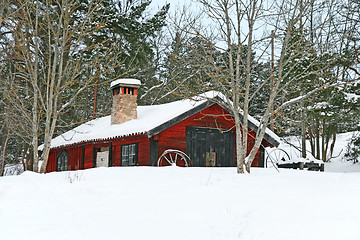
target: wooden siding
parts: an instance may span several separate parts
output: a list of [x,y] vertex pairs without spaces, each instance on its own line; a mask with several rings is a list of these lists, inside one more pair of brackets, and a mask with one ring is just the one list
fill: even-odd
[[175,149],[180,150],[186,153],[186,126],[203,127],[209,128],[230,129],[233,125],[233,119],[226,110],[225,110],[218,105],[213,105],[209,107],[177,124],[176,124],[162,132],[157,135],[159,149],[158,150],[159,155],[163,153],[167,149]]
[[[68,170],[77,170],[82,169],[82,159],[84,159],[84,169],[94,168],[93,158],[95,153],[101,148],[108,148],[110,145],[110,141],[112,144],[112,166],[121,166],[121,146],[124,145],[134,143],[138,143],[138,166],[148,166],[150,163],[149,156],[150,158],[150,141],[146,134],[141,135],[124,137],[125,138],[118,138],[100,141],[96,141],[87,143],[84,143],[52,149],[50,152],[49,158],[47,166],[47,172],[51,172],[56,171],[57,156],[62,150],[66,150],[68,152],[69,156]],[[84,149],[84,158],[83,155],[83,147]]]
[[[49,159],[47,167],[47,172],[56,171],[57,155],[64,149],[68,152],[69,156],[68,170],[73,170],[84,169],[94,168],[94,154],[101,148],[109,147],[111,141],[112,149],[111,154],[112,158],[110,162],[112,166],[121,166],[121,146],[127,144],[138,143],[138,166],[150,166],[150,140],[146,134],[129,136],[124,137],[84,143],[80,143],[69,146],[57,148],[50,151]],[[161,155],[166,149],[176,149],[187,153],[186,144],[186,127],[190,126],[197,127],[220,129],[232,129],[235,133],[233,116],[219,105],[215,104],[197,113],[153,136],[153,140],[152,148],[157,145],[157,149],[152,149],[152,154],[157,151],[157,155]],[[247,151],[250,152],[254,144],[254,140],[255,132],[249,128],[248,143],[248,147]],[[261,166],[260,157],[260,151],[259,149],[253,162],[252,166]],[[272,145],[263,139],[263,145],[266,147]],[[236,148],[235,146],[234,157],[234,166],[236,166]],[[157,164],[153,160],[158,158],[152,155],[153,164]]]
[[[158,134],[155,138],[158,139],[158,155],[162,154],[165,150],[170,149],[175,149],[180,150],[186,153],[187,152],[186,145],[186,127],[189,126],[209,128],[225,129],[230,129],[234,130],[234,120],[230,113],[228,112],[219,105],[215,104],[186,119],[183,121],[170,127],[164,131]],[[254,137],[256,134],[253,130],[249,129],[248,142],[248,147],[247,152],[249,153],[254,145]],[[261,166],[260,161],[260,148],[253,162],[252,166],[256,167]],[[271,145],[267,141],[263,140],[262,144],[266,147]],[[234,166],[236,166],[236,148],[235,146],[234,157]]]
[[150,162],[150,141],[147,135],[143,134],[142,135],[126,137],[121,139],[117,139],[112,141],[113,159],[112,157],[113,162],[113,166],[121,166],[121,146],[133,143],[138,143],[138,166],[149,166]]

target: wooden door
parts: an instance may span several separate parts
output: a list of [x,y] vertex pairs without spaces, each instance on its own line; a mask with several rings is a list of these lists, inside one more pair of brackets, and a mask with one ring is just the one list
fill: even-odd
[[96,163],[96,167],[108,167],[109,165],[109,151],[104,151],[102,152],[97,152]]
[[187,127],[186,135],[187,153],[191,159],[193,166],[204,167],[208,166],[227,167],[234,166],[234,131],[221,131],[217,129],[209,128],[205,128]]

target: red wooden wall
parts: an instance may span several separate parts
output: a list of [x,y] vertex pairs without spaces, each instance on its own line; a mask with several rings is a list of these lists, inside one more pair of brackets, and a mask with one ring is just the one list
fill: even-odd
[[[77,144],[69,146],[53,149],[50,152],[47,168],[47,172],[56,171],[56,158],[59,152],[66,149],[69,155],[69,159],[68,170],[76,170],[81,169],[82,156],[84,150],[84,169],[93,168],[93,151],[102,147],[108,147],[111,141],[112,143],[112,166],[121,166],[121,146],[124,145],[134,143],[138,143],[138,166],[150,166],[150,140],[146,134],[141,135],[118,138]],[[235,130],[233,127],[234,124],[232,116],[224,109],[220,105],[215,104],[161,132],[153,138],[158,141],[158,157],[167,149],[177,149],[186,152],[186,127],[189,126],[224,129],[231,129]],[[254,144],[254,140],[255,132],[249,129],[248,144],[248,151],[249,153]],[[252,166],[259,166],[260,162],[260,150],[258,152]],[[235,146],[234,162],[234,166],[236,166],[236,148]],[[271,145],[264,140],[262,145],[269,146]]]
[[[160,156],[165,150],[170,149],[176,149],[181,151],[186,152],[186,127],[191,126],[211,128],[226,129],[231,129],[235,130],[234,125],[234,120],[230,113],[223,109],[220,105],[215,104],[190,117],[179,123],[167,129],[160,133],[154,138],[158,140],[158,155]],[[254,145],[254,137],[256,134],[253,130],[249,129],[248,142],[248,147],[247,152],[249,153]],[[260,166],[260,148],[251,166]],[[236,166],[236,148],[235,146],[234,161],[234,166]],[[263,144],[265,147],[270,145],[267,141],[263,140]]]
[[138,143],[138,166],[148,166],[150,161],[149,162],[150,152],[150,142],[148,137],[144,134],[141,135],[130,136],[123,138],[112,139],[99,141],[95,141],[90,143],[82,143],[70,146],[53,149],[50,152],[49,158],[47,166],[47,172],[56,171],[56,162],[57,156],[61,151],[65,149],[69,155],[68,170],[76,170],[81,169],[82,153],[84,147],[84,169],[88,169],[93,167],[93,151],[103,147],[109,147],[110,142],[112,142],[112,166],[121,166],[121,146],[124,145],[134,143]]
[[225,129],[229,129],[233,126],[233,122],[232,118],[228,112],[218,105],[213,105],[192,116],[177,124],[165,130],[157,135],[154,139],[158,139],[158,147],[159,145],[158,154],[160,155],[167,149],[176,149],[181,151],[186,152],[186,127],[189,126]]
[[112,151],[113,160],[112,165],[115,166],[121,166],[121,146],[127,144],[138,143],[138,165],[141,166],[148,166],[150,162],[149,157],[150,159],[150,141],[146,134],[142,134],[142,135],[135,136],[125,137],[122,139],[117,139],[112,141],[113,153]]

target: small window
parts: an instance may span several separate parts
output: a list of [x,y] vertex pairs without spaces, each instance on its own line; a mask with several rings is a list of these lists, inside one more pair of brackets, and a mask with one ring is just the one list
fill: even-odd
[[69,158],[68,154],[66,150],[63,150],[58,154],[57,159],[57,171],[67,171],[68,169],[68,158]]
[[131,144],[127,145],[123,145],[122,147],[121,164],[123,166],[136,166],[137,164],[137,144]]

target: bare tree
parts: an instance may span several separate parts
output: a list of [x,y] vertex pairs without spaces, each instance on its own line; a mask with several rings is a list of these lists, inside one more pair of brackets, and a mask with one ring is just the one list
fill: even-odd
[[[353,107],[354,103],[349,102],[344,93],[349,92],[351,87],[356,80],[356,75],[353,70],[357,66],[354,60],[356,42],[349,39],[356,39],[356,21],[349,20],[359,11],[353,11],[356,7],[352,4],[352,0],[343,2],[333,1],[313,1],[310,6],[309,15],[305,15],[302,19],[302,26],[298,30],[298,34],[301,30],[303,37],[310,45],[314,49],[311,55],[318,58],[319,64],[314,67],[319,69],[314,74],[297,86],[301,89],[308,89],[305,92],[315,89],[327,83],[335,82],[337,86],[314,93],[309,97],[305,98],[297,104],[285,109],[292,119],[292,126],[302,125],[302,144],[303,156],[306,155],[305,139],[310,138],[311,152],[316,158],[325,161],[331,159],[338,131],[344,131],[344,125],[349,125],[348,122],[356,121],[356,111]],[[292,89],[298,92],[300,91],[295,86]],[[296,113],[301,109],[302,116]],[[352,129],[347,126],[347,131]],[[321,63],[327,63],[322,67]],[[307,61],[303,61],[306,66]]]
[[[2,123],[0,126],[0,151],[1,155],[0,160],[1,160],[0,171],[0,176],[3,176],[6,162],[6,153],[8,142],[10,138],[10,132],[8,126],[9,120],[8,122],[9,116],[8,107],[4,99],[4,96],[1,96],[3,92],[4,92],[3,83],[0,87],[0,95],[1,93],[0,103],[0,122]],[[6,67],[7,63],[6,58],[6,54],[8,47],[6,43],[5,37],[8,32],[2,27],[5,19],[10,17],[12,15],[9,13],[11,1],[4,0],[0,0],[0,81],[5,83],[5,79],[10,77],[8,71],[6,71]]]
[[[18,12],[16,16],[6,19],[5,27],[11,32],[13,41],[12,53],[16,59],[14,63],[15,67],[16,82],[8,82],[9,87],[7,96],[21,116],[25,116],[27,122],[31,128],[32,148],[34,164],[33,171],[38,171],[39,160],[38,149],[40,136],[44,142],[41,158],[43,162],[40,171],[45,173],[50,149],[50,142],[54,134],[59,116],[64,110],[73,105],[78,95],[85,89],[92,84],[97,75],[110,70],[112,66],[118,64],[114,59],[110,59],[111,47],[104,47],[106,40],[100,43],[89,44],[88,38],[101,28],[103,23],[98,21],[95,11],[101,6],[95,1],[90,1],[85,10],[81,7],[81,2],[68,0],[54,1],[38,1],[22,0],[13,5],[12,10]],[[109,65],[99,71],[93,71],[85,76],[85,72],[107,60]],[[84,54],[85,52],[91,52],[91,56]],[[108,49],[102,52],[97,49]]]
[[[193,57],[197,59],[199,69],[207,72],[207,78],[198,78],[199,83],[207,90],[217,90],[223,93],[224,97],[219,103],[230,109],[234,118],[236,134],[237,169],[238,173],[250,172],[250,167],[260,146],[268,125],[270,117],[274,114],[273,108],[277,95],[300,79],[306,78],[313,74],[319,74],[322,70],[311,68],[319,63],[314,60],[294,76],[289,77],[292,70],[298,66],[298,58],[310,48],[301,49],[297,47],[304,39],[305,33],[298,39],[290,41],[294,30],[300,26],[313,1],[309,0],[286,0],[280,1],[244,0],[199,0],[210,26],[206,28],[200,27],[193,21],[188,21],[187,24],[178,25],[178,30],[201,39],[204,43]],[[273,74],[273,78],[269,77],[261,82],[254,76],[254,68],[253,61],[254,53],[259,62],[270,55],[271,31],[258,31],[265,29],[264,25],[274,31],[276,44],[275,57],[277,64]],[[251,151],[247,153],[247,144],[249,112],[257,94],[261,92],[267,92],[255,139],[255,143]],[[283,102],[275,111],[306,98],[309,93],[303,93],[300,97]],[[178,83],[179,93],[189,96],[194,94],[189,86]],[[209,47],[217,49],[221,54],[216,54],[205,50]],[[332,84],[328,82],[318,87],[316,91]],[[270,85],[271,79],[272,90],[265,89]],[[325,64],[321,68],[327,68],[330,66]],[[217,35],[215,44],[213,34]],[[323,27],[319,23],[318,28]],[[287,68],[289,63],[293,64]]]

